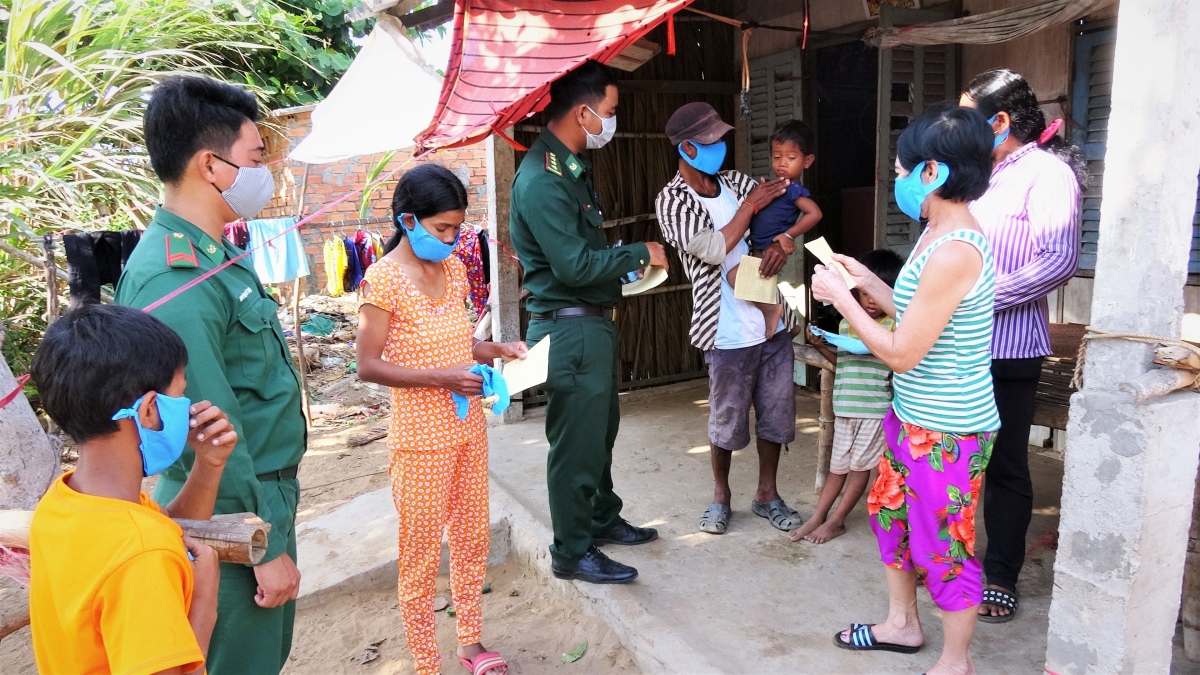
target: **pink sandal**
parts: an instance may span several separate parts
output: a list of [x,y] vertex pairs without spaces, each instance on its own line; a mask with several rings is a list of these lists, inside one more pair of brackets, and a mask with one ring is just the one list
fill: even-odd
[[476,656],[473,661],[465,658],[460,657],[460,661],[464,667],[474,675],[484,675],[495,669],[503,668],[507,671],[508,664],[497,652],[483,652]]

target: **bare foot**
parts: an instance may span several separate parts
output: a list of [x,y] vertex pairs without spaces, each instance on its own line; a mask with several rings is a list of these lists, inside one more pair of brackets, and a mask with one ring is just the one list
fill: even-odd
[[822,525],[825,521],[824,517],[820,517],[815,515],[799,528],[788,533],[787,534],[790,540],[794,542],[798,542],[806,538],[815,530]]
[[807,536],[803,537],[808,541],[817,544],[823,544],[846,533],[846,529],[841,522],[827,521]]
[[940,660],[932,667],[926,671],[926,675],[976,675],[977,672],[972,660],[968,657],[965,662],[949,663]]
[[[461,659],[465,659],[472,662],[481,654],[488,651],[481,643],[475,643],[471,645],[460,646],[456,652],[457,656]],[[499,665],[485,671],[480,675],[507,675],[508,671],[507,666]]]
[[[990,616],[999,617],[1006,616],[1012,613],[1008,608],[991,604],[981,603],[978,610],[979,616]],[[1000,590],[1012,594],[1014,593],[1013,589],[1009,589],[995,584],[988,584],[985,588]]]
[[[876,643],[888,643],[906,646],[921,646],[924,642],[923,631],[918,621],[914,619],[902,627],[894,626],[886,622],[871,626],[871,631],[874,636]],[[849,642],[851,630],[845,630],[840,634],[843,641]]]

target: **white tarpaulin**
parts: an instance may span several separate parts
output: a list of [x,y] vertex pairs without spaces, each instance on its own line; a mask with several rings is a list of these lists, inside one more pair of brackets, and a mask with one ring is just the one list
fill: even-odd
[[414,137],[430,126],[441,90],[441,78],[424,61],[399,20],[387,14],[382,14],[354,61],[327,97],[312,112],[312,130],[290,154],[292,160],[313,164],[327,163],[347,158],[413,147]]

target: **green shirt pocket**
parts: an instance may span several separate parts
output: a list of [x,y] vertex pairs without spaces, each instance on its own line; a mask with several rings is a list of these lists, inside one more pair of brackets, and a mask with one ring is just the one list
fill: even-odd
[[238,321],[244,330],[238,333],[238,346],[243,374],[248,380],[256,382],[261,380],[266,373],[269,356],[273,353],[275,337],[271,328],[271,319],[277,308],[276,303],[267,298],[260,297],[246,302],[238,314]]

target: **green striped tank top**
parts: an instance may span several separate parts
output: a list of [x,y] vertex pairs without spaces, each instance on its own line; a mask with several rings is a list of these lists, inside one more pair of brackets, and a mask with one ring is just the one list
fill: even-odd
[[[835,416],[851,418],[866,418],[883,419],[892,405],[891,369],[872,354],[858,355],[839,347],[838,352],[833,393],[833,408]],[[839,325],[839,334],[857,337],[844,318]],[[895,320],[885,316],[877,321],[888,330],[894,330]]]
[[925,265],[934,251],[946,242],[963,241],[977,248],[983,257],[982,271],[973,287],[959,304],[943,331],[922,361],[909,372],[894,374],[894,410],[901,420],[930,430],[963,434],[998,430],[1000,422],[994,399],[990,366],[995,282],[993,256],[986,238],[979,232],[964,229],[954,231],[936,240],[918,254],[910,255],[898,276],[893,298],[897,311],[897,322],[902,325],[904,313],[912,299]]

